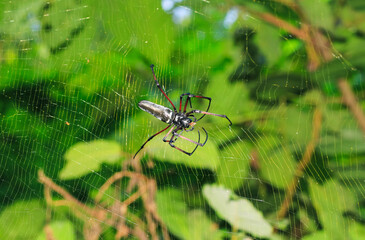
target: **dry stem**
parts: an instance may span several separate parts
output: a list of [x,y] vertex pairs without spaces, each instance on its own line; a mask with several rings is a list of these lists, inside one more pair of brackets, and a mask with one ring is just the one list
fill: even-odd
[[348,83],[345,79],[339,79],[338,84],[339,88],[342,94],[343,101],[350,110],[354,116],[357,121],[358,124],[364,134],[365,134],[365,115],[356,99],[356,98],[350,87]]
[[239,7],[243,10],[248,12],[254,16],[270,24],[282,29],[295,36],[299,39],[303,40],[305,44],[308,57],[308,69],[312,71],[316,70],[322,62],[328,62],[333,58],[332,53],[332,49],[329,40],[321,33],[319,29],[311,25],[309,20],[307,19],[300,6],[294,3],[291,3],[285,0],[276,0],[279,2],[287,6],[295,11],[298,15],[302,24],[300,28],[299,28],[284,20],[270,13],[264,13],[255,11],[245,7]]
[[[84,237],[87,239],[98,239],[103,230],[103,225],[114,227],[117,231],[116,240],[131,234],[140,239],[147,239],[148,233],[149,232],[151,239],[157,240],[158,236],[156,230],[158,225],[160,225],[163,233],[164,239],[169,239],[169,235],[165,226],[160,219],[157,213],[157,209],[155,201],[155,194],[157,190],[156,182],[152,179],[147,178],[144,174],[128,171],[123,171],[116,173],[106,181],[100,189],[95,199],[95,205],[90,207],[79,201],[64,189],[53,182],[50,178],[46,177],[42,170],[38,171],[39,180],[44,186],[44,192],[46,201],[49,206],[67,206],[73,209],[72,213],[84,222]],[[125,177],[136,183],[137,189],[129,198],[122,202],[116,199],[110,207],[102,205],[100,202],[105,192],[111,185]],[[139,218],[128,212],[128,206],[141,198],[145,209],[144,217],[147,224]],[[133,215],[138,225],[131,227],[127,226],[125,219],[127,215],[129,216]],[[52,199],[52,191],[56,192],[64,198],[56,201]]]
[[313,122],[312,137],[306,148],[306,149],[301,160],[298,164],[295,174],[292,181],[288,187],[286,193],[284,200],[277,214],[277,219],[281,219],[285,216],[292,201],[292,199],[296,191],[299,180],[303,175],[306,168],[311,161],[311,157],[314,151],[320,136],[320,132],[322,121],[322,115],[321,111],[317,108],[314,112],[313,118]]

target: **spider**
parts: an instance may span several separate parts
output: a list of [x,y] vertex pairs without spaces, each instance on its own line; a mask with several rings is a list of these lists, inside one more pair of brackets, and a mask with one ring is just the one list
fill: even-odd
[[[151,67],[152,73],[157,86],[162,93],[170,103],[174,110],[151,102],[149,101],[143,100],[138,103],[139,108],[151,114],[158,119],[168,124],[167,127],[148,138],[136,153],[133,158],[143,149],[146,144],[156,136],[171,127],[171,128],[163,138],[163,142],[168,142],[170,146],[190,156],[194,153],[198,146],[204,146],[208,139],[208,134],[206,130],[202,127],[206,135],[204,143],[200,143],[200,133],[198,129],[198,140],[197,142],[181,135],[184,131],[188,132],[193,130],[196,123],[200,120],[206,115],[210,115],[215,116],[226,118],[229,122],[231,127],[232,123],[231,120],[225,115],[217,114],[208,112],[211,102],[211,97],[200,96],[188,93],[184,93],[180,95],[180,101],[179,110],[178,112],[175,106],[160,85],[155,75],[153,63],[150,67]],[[192,109],[191,98],[198,98],[205,99],[209,101],[208,106],[206,111],[196,110],[192,110],[188,112],[186,110],[189,101]],[[197,145],[192,152],[188,152],[179,148],[174,145],[175,141],[180,138],[190,142]],[[181,112],[183,98],[184,96],[188,96],[187,97],[183,110]],[[204,115],[197,119],[193,114],[196,113]],[[170,133],[172,133],[171,139],[166,140]]]

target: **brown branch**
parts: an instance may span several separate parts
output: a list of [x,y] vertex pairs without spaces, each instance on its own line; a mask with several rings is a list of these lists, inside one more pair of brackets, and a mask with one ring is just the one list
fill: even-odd
[[346,80],[345,79],[341,79],[338,81],[338,85],[341,92],[343,101],[345,104],[350,110],[354,116],[357,121],[358,124],[364,134],[365,134],[365,115],[356,99],[356,98],[350,86]]
[[306,49],[308,57],[308,69],[312,71],[316,70],[322,62],[328,62],[333,58],[331,45],[327,37],[324,36],[319,29],[312,25],[303,12],[298,4],[295,3],[291,4],[285,0],[276,0],[276,1],[289,7],[296,12],[299,17],[302,24],[300,28],[299,28],[284,20],[270,13],[264,13],[252,10],[248,8],[244,7],[239,7],[244,11],[246,11],[256,17],[272,25],[282,29],[302,40],[305,44]]
[[55,239],[53,231],[49,224],[46,224],[43,230],[44,230],[46,238],[46,240],[56,240],[56,237]]
[[[50,178],[46,177],[43,171],[39,169],[38,174],[38,178],[39,182],[45,185],[45,186],[61,195],[62,197],[70,202],[75,205],[76,205],[84,211],[88,213],[89,215],[94,216],[97,214],[95,211],[79,201],[64,189],[53,182]],[[46,196],[46,200],[49,201],[53,201],[51,200],[50,199],[50,194],[51,193],[47,192],[48,196]]]
[[126,207],[137,200],[141,195],[140,191],[137,191],[124,201],[123,200],[123,205]]
[[105,182],[100,188],[98,193],[95,198],[96,203],[97,202],[100,202],[101,199],[107,189],[115,182],[123,178],[123,177],[136,178],[140,178],[144,180],[148,179],[143,175],[141,174],[128,171],[122,171],[116,173]]
[[[131,234],[142,239],[147,239],[147,234],[149,231],[151,239],[158,240],[157,227],[161,226],[164,239],[169,240],[168,230],[157,214],[157,209],[155,199],[157,188],[156,182],[152,179],[147,178],[144,174],[128,171],[123,171],[116,173],[107,180],[100,188],[95,200],[95,206],[89,207],[78,200],[64,189],[53,182],[50,178],[46,177],[42,170],[38,171],[39,180],[44,186],[44,194],[48,206],[67,206],[73,209],[72,213],[84,222],[84,235],[86,239],[98,239],[102,233],[103,229],[103,225],[114,227],[117,231],[114,239],[119,239],[127,236]],[[120,202],[117,198],[111,206],[104,206],[100,201],[106,190],[113,184],[125,177],[129,178],[129,181],[133,181],[137,188],[137,191],[127,198],[124,202]],[[128,206],[139,199],[142,199],[145,210],[144,216],[147,224],[138,218],[139,226],[130,227],[125,223],[126,216],[132,214],[128,212]],[[56,200],[52,200],[52,191],[61,195],[64,199]]]
[[309,36],[302,29],[298,28],[284,20],[281,19],[272,14],[268,13],[262,13],[255,11],[242,7],[244,11],[246,11],[255,16],[279,28],[283,29],[288,32],[300,39],[307,41],[309,40]]
[[313,120],[312,137],[306,148],[306,149],[300,162],[298,163],[296,171],[292,181],[286,190],[286,194],[281,206],[277,214],[277,219],[282,219],[286,214],[292,201],[292,199],[296,191],[299,180],[303,175],[306,168],[309,164],[320,136],[320,132],[322,121],[322,115],[321,111],[317,108],[314,112],[313,116]]

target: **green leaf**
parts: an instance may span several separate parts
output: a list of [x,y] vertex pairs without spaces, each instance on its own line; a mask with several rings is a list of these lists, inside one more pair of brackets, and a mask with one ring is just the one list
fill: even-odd
[[[123,52],[127,52],[134,48],[144,55],[148,62],[163,65],[167,64],[168,58],[173,45],[176,26],[172,23],[172,16],[165,12],[161,5],[161,1],[155,0],[148,1],[138,0],[127,0],[122,2],[114,0],[105,4],[98,1],[95,1],[98,7],[96,10],[102,15],[103,25],[108,31],[110,31],[114,40],[112,40],[119,45],[115,46]],[[157,58],[159,62],[155,62]]]
[[315,89],[307,92],[304,96],[299,98],[299,101],[298,101],[300,105],[319,106],[324,106],[325,102],[325,99],[322,92],[320,90],[316,89]]
[[321,27],[325,29],[330,30],[333,28],[334,24],[334,20],[333,15],[330,4],[330,1],[326,0],[304,0],[306,1],[301,1],[297,2],[303,7],[301,9],[305,12],[307,20],[308,18],[312,24],[317,27]]
[[[218,72],[213,72],[209,85],[204,95],[212,98],[212,102],[211,106],[210,111],[218,114],[222,114],[226,115],[231,118],[252,111],[254,104],[250,101],[249,96],[249,91],[247,87],[241,82],[233,82],[233,83],[229,81],[230,76],[234,73],[235,69],[238,65],[241,57],[232,55],[233,60],[234,61],[230,63],[221,70],[215,70]],[[216,118],[211,118],[212,120],[219,121],[225,123],[222,119]]]
[[318,231],[314,233],[303,237],[303,240],[332,240],[325,231]]
[[319,144],[319,148],[322,154],[331,155],[338,155],[336,154],[343,155],[341,154],[348,155],[352,154],[357,155],[361,153],[365,153],[365,138],[363,134],[359,131],[355,129],[351,130],[347,130],[343,129],[339,134],[328,134],[322,137],[321,138]]
[[[50,223],[50,227],[52,231],[52,236],[56,239],[74,240],[75,238],[75,233],[74,228],[71,222],[69,221],[55,221]],[[37,240],[48,240],[48,238],[47,238],[44,230],[42,230],[42,231],[38,236],[36,239]]]
[[[40,0],[30,1],[19,0],[21,1],[9,2],[3,6],[6,13],[6,19],[1,22],[7,24],[4,26],[0,26],[2,30],[6,32],[5,39],[6,45],[13,45],[13,41],[19,41],[28,40],[18,46],[18,52],[23,48],[27,48],[30,50],[22,53],[22,57],[16,58],[18,71],[21,75],[21,78],[9,75],[9,78],[4,78],[12,81],[20,79],[30,79],[35,81],[51,79],[60,71],[64,73],[74,73],[80,68],[71,63],[76,60],[80,66],[90,54],[90,45],[95,35],[96,30],[94,16],[90,17],[93,6],[70,0],[50,2]],[[33,59],[29,61],[23,59]]]
[[252,147],[249,143],[245,141],[244,142],[238,141],[240,142],[235,143],[224,148],[220,153],[221,154],[220,163],[217,170],[217,182],[222,185],[230,189],[234,190],[240,187],[243,183],[249,172],[250,154]]
[[307,145],[311,138],[312,122],[312,113],[306,110],[303,110],[297,107],[291,106],[281,106],[280,108],[270,111],[269,117],[269,121],[275,122],[274,129],[282,135],[284,140],[290,144],[294,144],[296,148]]
[[273,229],[270,225],[264,218],[261,212],[256,209],[251,202],[244,198],[240,198],[234,194],[231,190],[219,186],[213,185],[205,185],[203,189],[203,193],[210,206],[216,211],[217,215],[232,225],[232,227],[239,229],[258,237],[269,237],[272,235]]
[[349,228],[348,230],[349,224],[343,216],[343,212],[349,210],[355,210],[355,205],[356,203],[353,194],[347,189],[342,186],[337,182],[333,180],[328,181],[322,186],[312,180],[309,180],[310,191],[310,195],[322,225],[329,239],[349,239]]
[[[149,142],[148,150],[157,160],[173,163],[185,164],[187,166],[195,168],[206,168],[215,171],[220,161],[219,157],[219,153],[217,147],[212,139],[208,139],[207,143],[202,147],[199,146],[196,150],[193,155],[189,156],[173,148],[167,143],[166,143],[161,140],[162,136],[154,139]],[[178,139],[174,144],[178,147],[186,151],[190,152],[194,149],[196,145],[189,142],[183,139]],[[197,131],[195,130],[191,132],[185,133],[184,132],[184,136],[193,140],[197,141],[198,139]],[[201,140],[200,142],[204,141],[205,135],[201,130]]]
[[285,146],[277,137],[271,136],[262,137],[258,143],[257,148],[259,152],[260,175],[271,184],[279,188],[286,188],[291,181],[295,173],[296,163],[291,152]]
[[45,223],[45,210],[41,204],[38,200],[32,200],[30,201],[20,201],[13,204],[7,207],[1,212],[0,217],[0,239],[12,240],[33,239],[36,237],[43,227]]
[[318,228],[317,223],[316,223],[314,218],[310,216],[309,215],[308,209],[305,206],[303,207],[304,208],[300,207],[298,212],[298,216],[303,227],[302,228],[303,231],[308,232],[314,232],[318,230]]
[[364,239],[365,233],[365,229],[364,225],[356,222],[355,222],[351,224],[349,231],[351,239],[352,240],[360,240]]
[[78,178],[92,172],[98,171],[103,163],[112,164],[118,162],[122,155],[120,148],[120,146],[117,142],[104,140],[97,140],[89,142],[80,142],[71,147],[64,155],[66,161],[66,165],[61,171],[59,177],[65,180]]
[[282,55],[281,40],[280,30],[276,27],[271,26],[267,24],[261,24],[260,27],[255,35],[257,44],[260,50],[265,56],[267,60],[269,66],[271,66],[275,64],[281,56]]
[[343,110],[332,110],[327,108],[323,110],[324,115],[323,119],[324,119],[322,135],[318,145],[321,153],[329,155],[335,155],[339,154],[345,155],[365,153],[365,137],[359,129],[357,124],[354,118],[349,111]]
[[156,200],[158,213],[162,220],[167,226],[170,232],[176,236],[183,239],[207,239],[205,240],[214,239],[221,239],[221,235],[218,231],[217,227],[206,215],[201,209],[192,210],[190,211],[183,200],[182,192],[174,189],[165,189],[157,192],[157,196]]

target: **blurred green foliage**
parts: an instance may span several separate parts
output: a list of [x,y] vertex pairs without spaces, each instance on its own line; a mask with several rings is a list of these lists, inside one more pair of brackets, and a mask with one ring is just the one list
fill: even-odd
[[[91,203],[97,189],[133,155],[147,138],[165,127],[163,123],[137,108],[139,100],[149,100],[166,106],[170,105],[156,87],[149,69],[151,63],[155,64],[159,81],[176,105],[181,93],[191,92],[212,98],[211,111],[229,116],[234,125],[228,129],[226,120],[207,116],[199,123],[210,133],[207,144],[188,157],[161,141],[162,135],[153,139],[141,153],[142,173],[157,181],[158,190],[156,196],[158,213],[171,235],[178,239],[235,239],[247,236],[265,239],[360,239],[364,236],[365,208],[365,138],[354,115],[343,105],[337,81],[346,77],[364,112],[365,108],[365,50],[365,5],[362,0],[258,1],[106,1],[21,1],[1,2],[0,20],[0,106],[1,132],[0,239],[47,239],[43,229],[46,221],[57,239],[82,239],[83,225],[65,209],[58,208],[53,219],[46,219],[46,207],[42,186],[37,180],[37,170],[42,169],[80,201]],[[297,28],[304,26],[323,35],[331,43],[326,47],[333,57],[331,61],[323,61],[315,71],[308,71],[308,46],[302,39],[262,18],[260,14],[270,14]],[[295,175],[308,144],[312,140],[313,114],[317,108],[323,115],[319,139],[303,176]],[[275,217],[294,178],[299,177],[296,190],[284,220]],[[114,229],[107,227],[102,234],[103,239],[115,239]],[[206,109],[207,102],[193,99],[193,108]],[[137,204],[132,207],[134,215],[143,216],[142,206]],[[179,143],[179,148],[188,149],[195,147],[188,143]],[[175,4],[170,8],[162,6],[166,2]],[[184,10],[187,17],[177,19]],[[188,138],[197,139],[195,131]],[[237,17],[228,25],[227,19]],[[250,222],[246,216],[256,218]],[[148,166],[152,160],[155,167]]]

